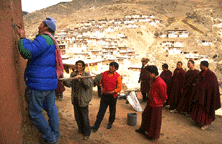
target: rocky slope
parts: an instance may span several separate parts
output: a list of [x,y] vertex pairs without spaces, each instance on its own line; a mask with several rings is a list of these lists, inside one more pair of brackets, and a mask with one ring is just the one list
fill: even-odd
[[[72,2],[62,3],[25,15],[24,20],[27,37],[34,37],[38,31],[38,26],[41,22],[44,19],[48,16],[54,17],[57,21],[58,31],[65,28],[69,27],[71,28],[78,27],[80,22],[86,22],[90,19],[98,20],[101,19],[111,20],[110,19],[122,18],[126,15],[141,14],[147,15],[152,14],[156,16],[156,18],[162,20],[161,24],[157,26],[151,26],[148,24],[141,24],[138,29],[124,29],[115,32],[118,33],[124,33],[129,38],[122,42],[131,47],[135,48],[136,52],[140,54],[140,58],[146,56],[152,58],[152,63],[158,65],[159,69],[162,63],[167,62],[170,66],[171,71],[175,68],[175,63],[179,60],[183,61],[186,65],[187,61],[183,55],[173,55],[169,56],[160,44],[163,40],[172,40],[159,38],[159,34],[167,30],[176,29],[185,29],[190,33],[189,38],[179,39],[175,39],[183,42],[184,46],[182,51],[188,51],[197,50],[200,54],[209,56],[211,68],[212,69],[220,74],[220,69],[215,69],[218,67],[222,67],[217,62],[221,60],[222,48],[221,42],[222,38],[222,0],[148,0],[93,0],[95,1],[87,0],[80,0],[82,1],[73,0]],[[203,40],[209,40],[214,44],[210,46],[203,46],[199,43]],[[140,59],[137,59],[133,62],[138,63]]]

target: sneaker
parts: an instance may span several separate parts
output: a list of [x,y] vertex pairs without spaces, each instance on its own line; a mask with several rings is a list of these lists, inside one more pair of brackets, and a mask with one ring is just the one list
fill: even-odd
[[202,129],[203,131],[207,129],[208,127],[209,126],[205,125],[201,127],[201,131]]
[[89,136],[83,136],[83,137],[84,140],[88,140],[89,138]]
[[177,113],[177,110],[175,108],[174,110],[170,110],[171,113]]
[[112,124],[108,124],[107,129],[111,129],[112,128]]

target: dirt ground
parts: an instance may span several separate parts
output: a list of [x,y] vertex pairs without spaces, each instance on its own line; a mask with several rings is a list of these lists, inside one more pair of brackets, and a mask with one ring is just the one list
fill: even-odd
[[[194,123],[191,118],[177,113],[170,113],[168,109],[163,108],[163,115],[161,133],[160,139],[154,141],[148,140],[144,136],[134,131],[140,127],[142,113],[134,111],[134,110],[130,104],[126,104],[126,100],[122,99],[117,101],[117,106],[116,119],[111,129],[106,129],[108,123],[108,119],[109,115],[108,109],[99,129],[96,133],[92,132],[89,140],[83,140],[83,136],[77,132],[77,125],[75,121],[74,114],[73,106],[71,103],[70,93],[71,95],[71,89],[67,88],[64,93],[64,97],[62,101],[56,101],[56,105],[57,105],[60,123],[60,130],[61,134],[58,144],[98,144],[96,143],[104,144],[111,143],[109,144],[138,143],[142,144],[149,143],[157,143],[161,144],[178,143],[186,144],[195,143],[211,143],[216,144],[222,143],[222,117],[216,117],[216,119],[209,128],[205,131],[200,130],[198,127],[194,126]],[[97,91],[94,91],[92,100],[89,106],[89,114],[90,124],[93,125],[96,119],[99,108],[100,99],[97,95]],[[33,125],[26,132],[26,134],[23,139],[24,139],[24,144],[38,144],[41,138],[41,136]],[[131,126],[127,125],[127,113],[137,113],[137,122],[136,126]],[[141,105],[144,110],[147,103],[142,103]],[[138,97],[141,101],[141,95],[142,94],[138,93]]]

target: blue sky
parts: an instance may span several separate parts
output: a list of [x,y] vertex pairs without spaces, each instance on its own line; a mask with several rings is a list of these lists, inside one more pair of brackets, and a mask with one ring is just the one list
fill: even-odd
[[30,13],[36,11],[34,10],[39,10],[50,6],[53,5],[58,4],[56,3],[62,2],[73,1],[71,0],[21,0],[22,4],[22,10],[25,11],[29,12]]

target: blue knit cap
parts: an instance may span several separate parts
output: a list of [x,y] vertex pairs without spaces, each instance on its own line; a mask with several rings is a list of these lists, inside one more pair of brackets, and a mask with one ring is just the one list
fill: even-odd
[[55,32],[56,30],[56,22],[53,18],[49,17],[47,17],[46,20],[43,21],[49,28]]

